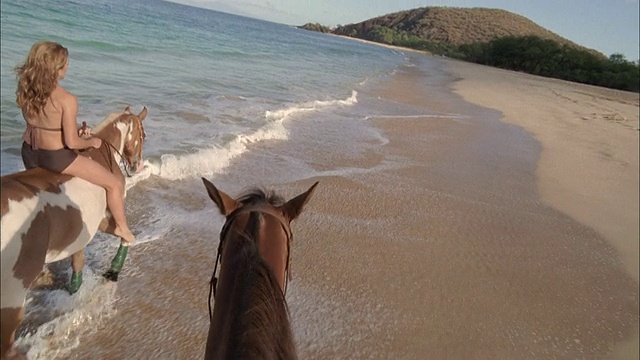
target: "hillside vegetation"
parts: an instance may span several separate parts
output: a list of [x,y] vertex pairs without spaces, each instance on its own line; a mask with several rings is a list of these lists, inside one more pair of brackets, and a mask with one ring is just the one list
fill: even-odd
[[329,27],[322,25],[318,23],[308,23],[302,26],[299,26],[299,28],[307,30],[319,32],[324,33],[331,33],[332,31]]
[[363,22],[337,27],[332,33],[354,37],[365,38],[377,27],[384,27],[409,36],[415,36],[421,39],[437,43],[443,43],[456,46],[465,44],[482,43],[508,36],[534,36],[555,41],[560,44],[605,56],[597,51],[580,46],[538,25],[525,17],[500,9],[472,8],[424,7],[416,9],[398,12],[370,19]]
[[[334,34],[359,38],[387,44],[411,48],[492,66],[549,77],[624,90],[640,92],[640,63],[627,61],[622,54],[613,54],[609,57],[595,50],[584,47],[560,36],[536,24],[527,18],[504,10],[479,8],[424,7],[385,15],[354,24],[339,26],[329,31]],[[318,24],[308,24],[300,27],[308,30],[326,32],[328,28]]]

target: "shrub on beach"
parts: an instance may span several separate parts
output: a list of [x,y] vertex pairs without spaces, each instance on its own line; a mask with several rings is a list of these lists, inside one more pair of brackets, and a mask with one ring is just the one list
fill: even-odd
[[627,61],[622,54],[614,54],[607,58],[601,57],[587,51],[562,45],[554,41],[533,36],[505,37],[482,43],[459,45],[457,54],[449,54],[461,59],[482,64],[549,77],[588,84],[629,91],[639,92],[640,70],[638,62]]

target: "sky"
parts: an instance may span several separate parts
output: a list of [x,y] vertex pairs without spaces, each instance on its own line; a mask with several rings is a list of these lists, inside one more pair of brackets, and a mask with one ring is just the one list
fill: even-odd
[[442,6],[471,8],[476,7],[503,9],[523,16],[551,31],[580,45],[597,50],[608,56],[614,53],[621,53],[629,60],[634,61],[639,59],[639,0],[444,0],[169,0],[174,2],[290,25],[301,25],[311,22],[331,27],[356,23],[394,12],[428,6]]

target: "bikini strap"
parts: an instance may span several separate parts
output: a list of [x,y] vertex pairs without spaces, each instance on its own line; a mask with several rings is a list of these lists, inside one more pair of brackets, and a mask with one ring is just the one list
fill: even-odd
[[31,147],[34,150],[38,150],[38,148],[36,140],[36,133],[38,130],[53,131],[62,131],[62,127],[58,128],[53,128],[39,127],[31,124],[27,122],[27,130],[25,136],[23,136],[23,140],[29,139]]
[[50,131],[61,131],[63,130],[62,127],[58,128],[53,128],[41,127],[37,126],[27,123],[27,127],[28,127],[41,130]]

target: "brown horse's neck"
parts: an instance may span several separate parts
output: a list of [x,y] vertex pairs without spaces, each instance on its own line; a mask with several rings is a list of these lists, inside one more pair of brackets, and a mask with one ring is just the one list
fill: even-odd
[[220,280],[216,297],[213,319],[210,328],[205,358],[269,358],[288,359],[297,358],[285,300],[277,280],[269,267],[259,253],[256,237],[259,233],[260,213],[252,212],[243,233],[231,229],[226,237],[221,264]]
[[123,151],[119,149],[121,133],[114,125],[110,124],[93,135],[102,140],[102,144],[100,148],[89,148],[78,153],[81,155],[86,156],[97,162],[117,175],[122,173],[114,157],[115,153]]
[[89,148],[83,151],[77,152],[82,156],[88,157],[95,161],[115,174],[122,173],[117,162],[114,157],[114,150],[110,144],[103,140],[100,148]]

